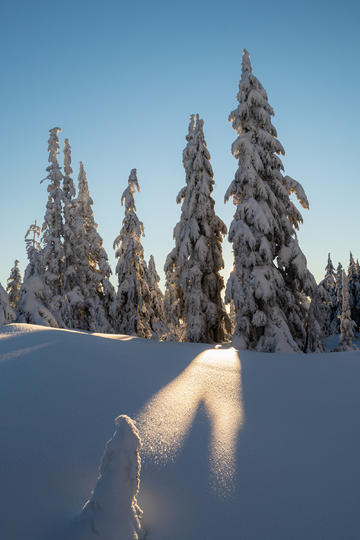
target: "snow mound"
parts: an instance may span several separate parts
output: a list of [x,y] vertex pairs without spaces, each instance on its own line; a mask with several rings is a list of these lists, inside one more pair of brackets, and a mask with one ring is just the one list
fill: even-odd
[[115,419],[115,431],[111,439],[107,442],[100,466],[98,479],[90,498],[84,505],[80,519],[79,533],[76,537],[80,539],[100,538],[104,540],[138,540],[141,529],[140,522],[142,511],[138,505],[136,498],[139,489],[141,462],[139,452],[141,444],[139,433],[133,420],[124,414]]

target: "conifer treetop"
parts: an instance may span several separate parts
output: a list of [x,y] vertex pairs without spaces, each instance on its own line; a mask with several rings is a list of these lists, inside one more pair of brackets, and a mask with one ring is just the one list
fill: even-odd
[[186,138],[187,141],[190,141],[192,137],[195,127],[195,115],[198,120],[199,116],[200,115],[191,114],[190,117],[188,129],[188,133],[185,138]]
[[[25,235],[25,241],[28,242],[32,242],[33,247],[38,247],[39,249],[40,245],[37,240],[40,236],[41,230],[40,226],[37,225],[37,220],[35,220],[34,224],[31,224],[28,229]],[[27,238],[32,234],[32,239]]]
[[64,171],[66,175],[69,175],[73,173],[73,170],[71,164],[71,148],[68,137],[64,141],[64,151],[63,149],[64,157]]
[[61,131],[61,128],[55,127],[49,130],[50,135],[48,142],[48,149],[49,155],[48,160],[51,165],[47,170],[49,170],[53,165],[53,167],[58,165],[58,157],[60,146],[58,135]]
[[73,180],[70,176],[73,174],[72,163],[72,158],[71,147],[68,139],[66,138],[64,141],[64,151],[63,149],[64,157],[64,173],[65,173],[63,185],[63,191],[66,199],[70,200],[74,198],[76,193],[75,186]]
[[135,201],[133,196],[136,191],[140,192],[140,189],[137,177],[137,169],[135,168],[131,170],[128,180],[128,187],[124,191],[121,198],[121,204],[125,206],[125,214],[132,210],[132,211],[136,211]]
[[350,252],[349,265],[348,269],[348,273],[351,278],[355,273],[356,275],[356,264],[351,251]]
[[149,274],[151,278],[150,285],[154,285],[154,283],[158,283],[160,280],[160,278],[157,272],[155,262],[153,255],[150,255],[148,266]]
[[250,55],[246,48],[243,49],[242,66],[242,72],[244,75],[246,71],[247,72],[252,73],[252,68],[250,59]]
[[[88,201],[91,205],[93,202],[90,196],[87,178],[83,163],[84,162],[80,161],[80,165],[78,178],[79,198],[82,202]],[[91,201],[90,203],[88,200],[89,198]]]

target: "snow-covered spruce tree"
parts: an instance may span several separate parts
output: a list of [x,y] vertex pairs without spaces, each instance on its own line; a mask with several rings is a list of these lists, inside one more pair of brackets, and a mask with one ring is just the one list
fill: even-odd
[[355,261],[351,252],[350,253],[350,258],[348,272],[349,295],[350,301],[351,318],[354,320],[357,326],[360,324],[360,278],[357,265]]
[[115,295],[114,289],[109,280],[111,270],[106,252],[102,244],[102,239],[97,230],[92,208],[93,201],[90,196],[87,178],[82,162],[80,162],[80,169],[78,179],[78,198],[73,202],[72,210],[73,218],[75,222],[73,226],[75,235],[74,244],[77,252],[74,257],[74,264],[76,268],[76,275],[70,282],[72,294],[70,300],[71,304],[75,306],[74,323],[75,327],[91,331],[109,333],[113,332],[111,321],[110,311]]
[[78,200],[75,197],[76,191],[72,175],[73,171],[72,166],[72,162],[71,147],[67,138],[64,142],[64,163],[63,194],[64,208],[63,206],[64,222],[63,227],[65,263],[64,282],[63,291],[64,295],[62,309],[62,318],[66,327],[89,330],[92,326],[90,320],[94,313],[93,304],[89,299],[90,295],[87,288],[88,261],[87,250],[87,243],[85,237],[84,221],[80,211]]
[[342,280],[343,268],[341,262],[339,262],[337,268],[335,276],[336,288],[337,297],[337,301],[340,305],[342,302]]
[[164,266],[165,278],[164,313],[166,323],[168,328],[167,339],[171,341],[181,341],[183,333],[183,330],[181,326],[183,309],[183,302],[182,291],[179,285],[179,283],[176,260],[176,251],[174,247],[173,249],[168,255]]
[[309,310],[308,325],[308,341],[307,348],[308,352],[321,352],[325,351],[325,348],[323,340],[328,334],[329,311],[331,308],[331,298],[327,288],[326,278],[319,283],[319,284],[312,298]]
[[64,279],[63,288],[62,319],[67,328],[82,328],[77,324],[75,311],[79,303],[79,292],[77,285],[80,277],[77,262],[82,255],[82,264],[84,266],[85,254],[82,248],[84,244],[81,232],[83,233],[82,220],[78,213],[78,210],[75,198],[76,191],[74,181],[72,177],[73,170],[71,163],[71,147],[68,139],[64,139],[64,164],[63,187],[63,205],[64,221],[63,225],[64,247]]
[[[49,287],[44,280],[44,270],[42,253],[40,244],[38,241],[40,234],[40,228],[36,222],[30,226],[25,236],[26,249],[29,262],[24,274],[24,279],[19,292],[19,300],[17,308],[17,321],[23,323],[35,324],[56,327],[58,326],[56,319],[48,308],[50,293]],[[32,235],[32,239],[28,237]]]
[[299,246],[296,235],[302,217],[290,198],[291,193],[295,194],[303,208],[308,208],[308,201],[301,185],[290,177],[282,174],[283,165],[279,157],[284,151],[271,120],[273,109],[269,104],[265,89],[253,74],[248,51],[244,50],[242,62],[242,73],[237,96],[240,105],[228,116],[238,135],[232,146],[232,153],[238,161],[238,168],[225,196],[225,202],[232,197],[236,210],[229,232],[229,241],[233,244],[234,267],[226,287],[226,302],[234,302],[236,313],[236,325],[234,333],[234,342],[238,347],[263,351],[295,351],[304,350],[306,343],[306,323],[308,308],[308,297],[311,297],[316,287],[316,282],[307,267],[306,259]]
[[343,351],[356,350],[357,348],[353,343],[354,335],[354,331],[356,324],[351,318],[350,302],[349,289],[348,278],[344,270],[343,272],[342,277],[342,311],[340,317],[340,331],[339,346],[334,350],[339,351]]
[[[180,284],[180,278],[178,264],[177,260],[179,249],[177,242],[178,234],[179,230],[183,227],[183,214],[181,214],[180,220],[175,227],[173,233],[173,237],[175,241],[175,246],[168,255],[164,266],[165,278],[166,278],[165,285],[164,308],[166,322],[169,328],[168,339],[182,341],[185,337],[185,331],[183,323],[184,319],[184,301],[182,288]],[[187,144],[183,152],[183,165],[185,169],[186,179],[186,184],[191,175],[192,147],[195,129],[195,116],[193,113],[190,117],[190,121],[186,138]],[[182,197],[186,190],[186,185],[179,193],[176,200],[178,204],[182,201]]]
[[230,329],[230,322],[221,297],[221,292],[224,286],[220,271],[224,265],[222,257],[222,240],[227,231],[225,225],[215,213],[212,195],[214,183],[212,169],[203,130],[204,121],[197,114],[195,123],[192,115],[190,122],[188,134],[186,138],[188,142],[183,154],[183,162],[186,174],[186,186],[178,193],[177,202],[182,203],[180,220],[174,229],[176,270],[178,282],[177,287],[181,292],[182,313],[180,317],[184,326],[183,341],[194,342],[217,343],[225,340]]
[[331,327],[331,334],[340,334],[340,318],[342,307],[342,278],[343,268],[341,263],[339,261],[335,275],[335,279],[336,301],[336,313],[334,314],[334,318]]
[[72,176],[73,171],[72,166],[71,146],[68,139],[64,139],[64,165],[63,188],[63,212],[64,218],[63,229],[64,243],[64,252],[65,260],[64,265],[65,269],[64,276],[64,291],[65,293],[73,288],[76,272],[76,266],[75,261],[77,253],[77,232],[76,227],[77,219],[77,210],[75,202],[75,196],[76,192],[74,182]]
[[335,318],[339,316],[338,309],[335,275],[335,271],[329,252],[327,264],[325,270],[325,277],[319,284],[312,298],[309,311],[308,326],[308,351],[317,352],[321,352],[325,350],[323,341],[326,337],[336,333],[336,323]]
[[10,304],[9,297],[7,293],[0,283],[0,326],[13,322],[15,320],[16,316],[15,310],[13,308]]
[[325,268],[325,278],[323,278],[327,281],[329,289],[330,289],[334,290],[336,295],[336,273],[331,258],[330,253],[328,253],[328,259],[327,264]]
[[336,274],[329,252],[328,256],[328,260],[327,264],[325,268],[324,287],[329,295],[329,300],[326,317],[324,323],[325,336],[329,336],[336,333],[336,329],[339,321],[338,316],[338,307],[336,285]]
[[15,260],[13,268],[11,270],[10,275],[7,281],[7,286],[6,290],[8,294],[10,306],[16,311],[19,299],[19,292],[21,285],[22,281],[20,271],[18,266],[19,262],[18,260]]
[[48,288],[50,293],[49,297],[45,301],[48,308],[52,313],[57,322],[58,326],[63,327],[64,325],[61,316],[63,290],[64,265],[64,250],[62,241],[63,231],[62,209],[63,197],[63,193],[61,183],[63,176],[58,161],[59,148],[60,148],[58,133],[62,130],[56,127],[49,130],[50,134],[48,145],[49,156],[48,160],[50,164],[46,170],[48,174],[44,180],[49,180],[48,189],[48,200],[42,228],[42,242],[43,246],[42,253],[42,262],[44,270],[43,279]]
[[157,272],[153,255],[151,255],[149,261],[147,268],[146,267],[148,285],[150,294],[150,325],[153,333],[162,338],[167,333],[168,329],[165,323],[164,304],[164,296],[159,286],[160,277]]
[[84,506],[77,525],[79,534],[75,538],[87,539],[96,538],[110,540],[138,540],[141,536],[141,530],[140,520],[143,512],[138,505],[136,498],[139,492],[141,463],[139,451],[141,446],[141,440],[134,421],[126,415],[121,415],[115,419],[115,431],[111,439],[107,442],[101,462],[96,485],[89,499]]
[[151,296],[148,285],[146,267],[141,239],[144,234],[143,223],[137,218],[134,197],[135,190],[140,191],[137,176],[136,169],[132,169],[128,181],[128,186],[122,194],[121,204],[125,206],[125,215],[120,232],[114,242],[115,255],[118,260],[116,268],[116,273],[118,277],[118,291],[113,306],[112,312],[116,332],[134,335],[147,338],[151,338],[150,313]]

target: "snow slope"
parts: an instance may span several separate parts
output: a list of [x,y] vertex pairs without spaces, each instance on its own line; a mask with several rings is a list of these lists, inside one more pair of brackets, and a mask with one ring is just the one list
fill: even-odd
[[0,462],[1,466],[0,535],[1,540],[73,540],[72,525],[95,484],[99,464],[106,442],[113,435],[113,419],[122,413],[136,418],[143,441],[141,483],[138,501],[144,511],[143,524],[148,540],[321,540],[358,539],[360,535],[360,514],[358,510],[360,491],[360,352],[299,355],[254,353],[194,344],[159,343],[126,336],[106,336],[27,325],[12,324],[0,328]]

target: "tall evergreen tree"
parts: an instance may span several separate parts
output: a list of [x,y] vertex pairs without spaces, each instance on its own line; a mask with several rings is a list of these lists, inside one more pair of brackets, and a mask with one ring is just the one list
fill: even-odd
[[100,332],[112,332],[110,311],[115,295],[114,289],[109,280],[111,270],[106,252],[102,244],[102,239],[97,230],[92,207],[93,201],[90,195],[87,178],[82,162],[80,162],[80,169],[78,179],[78,197],[73,203],[76,210],[75,240],[78,251],[76,258],[76,270],[79,274],[74,284],[76,297],[76,292],[81,293],[74,303],[78,305],[78,312],[75,318],[77,322],[83,329]]
[[64,249],[62,241],[63,231],[62,209],[63,197],[63,193],[61,183],[63,176],[58,161],[58,157],[60,145],[58,135],[61,129],[56,127],[49,130],[50,134],[48,145],[49,156],[48,160],[50,164],[47,168],[47,177],[43,180],[49,180],[48,189],[48,198],[42,231],[43,232],[42,239],[43,246],[42,255],[42,261],[44,269],[44,273],[43,278],[48,288],[50,293],[49,297],[45,300],[48,308],[53,314],[59,326],[64,326],[61,316],[63,288],[64,264]]
[[64,165],[63,188],[63,200],[64,206],[63,210],[64,218],[63,230],[64,242],[64,254],[65,260],[64,265],[65,269],[64,276],[64,292],[70,291],[73,287],[76,280],[76,265],[75,260],[77,257],[77,235],[77,210],[75,200],[76,191],[72,175],[73,171],[72,166],[72,162],[71,147],[68,139],[64,140]]
[[62,317],[66,327],[72,328],[98,331],[97,325],[91,320],[96,318],[94,304],[87,286],[88,276],[88,244],[87,244],[83,217],[80,211],[79,201],[75,198],[76,192],[75,185],[72,176],[73,172],[71,147],[67,138],[64,142],[64,174],[63,183],[64,207],[63,211],[64,215],[64,253],[65,257],[64,290]]
[[19,262],[18,260],[15,260],[13,268],[11,270],[10,275],[7,281],[7,286],[6,290],[8,294],[10,306],[16,311],[19,299],[19,293],[22,281],[20,271],[18,266]]
[[[184,316],[185,307],[183,293],[180,281],[179,267],[177,259],[179,250],[178,239],[179,230],[185,227],[185,217],[182,212],[180,220],[175,227],[173,233],[173,237],[175,241],[175,246],[167,257],[164,267],[166,281],[165,288],[164,306],[165,316],[169,329],[168,339],[177,340],[181,341],[185,339]],[[190,117],[190,121],[186,138],[187,143],[183,153],[183,164],[185,171],[187,184],[191,174],[191,168],[193,149],[193,141],[195,129],[195,116],[193,113]],[[176,202],[180,204],[186,191],[186,185],[180,191],[177,197]]]
[[183,336],[182,321],[183,305],[182,290],[179,284],[178,268],[176,262],[176,253],[175,248],[168,254],[164,267],[165,277],[164,314],[168,330],[167,339],[173,341],[181,341]]
[[212,168],[203,130],[204,123],[197,114],[196,121],[191,117],[188,134],[186,138],[188,142],[183,154],[183,162],[186,175],[186,186],[178,193],[177,202],[182,204],[180,221],[174,229],[175,249],[169,259],[170,264],[175,260],[176,289],[180,291],[181,319],[184,325],[184,340],[192,342],[223,342],[230,329],[230,322],[222,301],[221,294],[224,284],[219,271],[224,267],[221,244],[223,236],[227,231],[225,225],[215,213],[212,195],[214,184]]
[[335,279],[336,301],[336,311],[334,315],[334,318],[331,325],[331,334],[340,334],[340,318],[342,307],[342,278],[343,268],[341,263],[339,261],[335,275]]
[[351,317],[355,322],[357,326],[360,324],[360,277],[358,269],[358,266],[355,261],[351,252],[350,253],[350,258],[348,272],[349,295],[350,303]]
[[153,255],[151,255],[149,261],[146,271],[147,273],[147,278],[150,295],[150,325],[153,333],[162,338],[167,333],[168,329],[165,323],[164,304],[164,295],[159,286],[160,278],[157,272]]
[[309,311],[308,332],[308,351],[321,352],[325,350],[324,341],[325,338],[337,332],[337,323],[339,322],[338,315],[339,317],[336,287],[336,274],[329,252],[327,264],[325,268],[325,277],[319,284],[312,298]]
[[325,336],[329,336],[335,333],[339,319],[338,318],[339,313],[338,308],[336,285],[336,273],[329,252],[328,257],[328,261],[325,269],[324,286],[329,296],[327,308],[326,313],[326,317],[324,322],[325,330]]
[[135,191],[140,191],[136,170],[132,168],[128,181],[128,186],[122,194],[121,204],[125,206],[125,215],[120,232],[114,242],[115,255],[118,260],[116,268],[116,273],[118,277],[118,289],[112,310],[116,332],[123,333],[147,338],[151,338],[150,309],[151,297],[147,280],[143,248],[141,242],[141,238],[144,234],[143,223],[137,218],[134,196]]
[[328,312],[331,305],[331,298],[326,287],[326,280],[324,279],[319,284],[312,298],[309,310],[308,327],[308,352],[321,352],[325,351],[324,340],[327,334]]
[[356,324],[351,318],[350,302],[349,287],[348,278],[345,272],[343,270],[342,279],[342,311],[340,317],[340,335],[339,344],[336,351],[343,351],[354,350],[358,348],[353,344],[354,335],[354,331]]
[[236,313],[236,325],[233,339],[239,347],[264,351],[295,351],[304,350],[306,341],[306,322],[308,306],[307,297],[311,297],[317,284],[307,268],[306,259],[298,244],[296,232],[302,220],[300,213],[290,199],[290,194],[294,193],[303,207],[308,209],[308,202],[302,186],[290,177],[282,174],[283,165],[279,157],[284,151],[271,120],[273,109],[269,104],[265,89],[253,74],[248,52],[244,50],[242,62],[242,73],[237,96],[240,105],[228,116],[238,135],[232,146],[232,152],[239,165],[234,178],[225,195],[226,201],[232,197],[236,210],[229,232],[229,240],[233,245],[235,263],[226,288],[226,302],[234,302]]
[[38,240],[40,235],[40,228],[35,221],[29,228],[25,236],[26,249],[29,262],[24,273],[24,279],[19,292],[19,300],[17,308],[17,321],[23,323],[36,324],[46,326],[58,327],[58,323],[48,307],[50,292],[49,286],[45,283],[44,276],[44,267],[41,246]]

